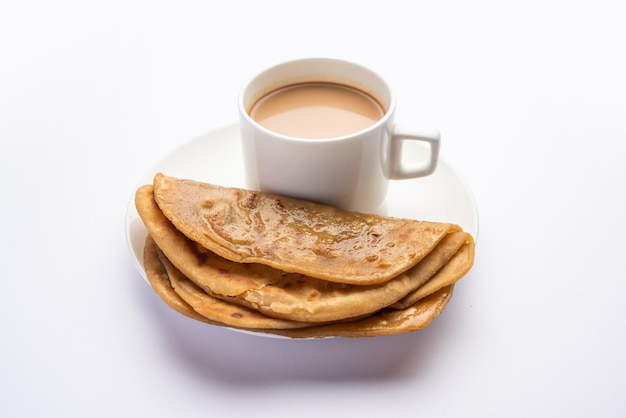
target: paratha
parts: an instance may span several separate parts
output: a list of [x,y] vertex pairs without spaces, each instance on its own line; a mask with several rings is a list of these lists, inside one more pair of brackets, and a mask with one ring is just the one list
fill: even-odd
[[[220,299],[215,299],[205,294],[198,288],[192,288],[193,296],[189,298],[198,310],[204,313],[199,318],[193,313],[186,310],[191,307],[174,291],[176,285],[156,286],[160,289],[158,293],[169,306],[186,306],[182,310],[174,308],[189,317],[214,325],[265,334],[277,335],[291,338],[362,337],[374,337],[416,331],[424,328],[430,324],[434,318],[442,312],[452,296],[453,285],[445,287],[404,309],[384,309],[366,317],[349,322],[339,322],[314,326],[292,327],[290,322],[286,328],[266,327],[268,320],[273,327],[278,324],[275,319],[267,318],[260,314],[237,305],[230,304]],[[179,280],[185,281],[184,277],[172,264],[168,268],[162,263],[167,263],[167,259],[158,255],[158,248],[152,244],[148,238],[145,262],[150,278],[158,271],[158,281],[165,280],[175,283]],[[228,322],[222,323],[216,319],[224,319]],[[174,300],[178,300],[174,305],[169,302]]]
[[[417,289],[441,269],[468,239],[469,235],[460,231],[446,235],[436,247],[414,267],[384,283],[371,285],[352,285],[321,280],[297,273],[287,273],[268,266],[254,263],[237,263],[222,258],[187,238],[166,218],[154,201],[153,188],[148,184],[138,190],[136,196],[137,209],[149,232],[165,255],[185,276],[211,296],[249,307],[272,317],[307,322],[329,322],[364,316],[395,303]],[[460,277],[446,277],[450,284]]]
[[446,234],[462,230],[459,226],[452,224],[404,219],[346,211],[312,202],[266,193],[236,188],[228,188],[191,180],[172,178],[158,172],[154,179],[154,194],[156,202],[167,218],[187,237],[222,257],[235,262],[264,264],[289,273],[298,273],[333,282],[362,285],[383,283],[411,268],[429,253]]

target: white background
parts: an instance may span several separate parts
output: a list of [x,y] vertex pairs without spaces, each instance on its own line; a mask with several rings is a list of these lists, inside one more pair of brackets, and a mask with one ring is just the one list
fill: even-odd
[[[411,416],[434,417],[622,417],[626,415],[626,204],[623,196],[626,189],[626,26],[620,1],[326,1],[62,1],[4,1],[0,6],[0,226],[2,293],[0,308],[0,415],[8,417],[104,417],[119,416],[236,417]],[[439,128],[443,136],[442,154],[470,183],[479,208],[480,232],[474,269],[457,285],[451,304],[426,330],[412,334],[361,340],[288,341],[246,335],[193,322],[166,307],[148,287],[134,266],[125,240],[124,213],[140,177],[163,155],[193,138],[237,120],[236,97],[244,81],[259,70],[284,60],[310,56],[338,57],[368,65],[385,76],[398,91],[398,120]]]

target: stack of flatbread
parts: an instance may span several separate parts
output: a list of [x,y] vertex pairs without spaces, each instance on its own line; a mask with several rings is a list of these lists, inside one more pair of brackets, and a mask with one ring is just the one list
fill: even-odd
[[342,337],[368,337],[414,331],[424,328],[444,309],[451,297],[454,284],[472,268],[474,256],[474,239],[457,225],[397,218],[345,211],[311,202],[263,192],[223,187],[191,180],[173,178],[159,173],[151,184],[140,187],[135,196],[136,208],[148,231],[144,254],[144,264],[148,280],[154,290],[170,307],[187,316],[215,325],[295,338]]

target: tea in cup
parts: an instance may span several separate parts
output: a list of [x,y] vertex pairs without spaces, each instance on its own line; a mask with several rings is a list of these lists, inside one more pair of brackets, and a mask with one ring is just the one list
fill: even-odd
[[[385,199],[389,181],[426,176],[434,172],[437,166],[440,138],[439,132],[432,129],[409,128],[395,124],[396,97],[384,79],[374,72],[358,64],[335,59],[313,58],[287,62],[273,67],[254,77],[241,92],[238,104],[246,183],[248,188],[310,200],[349,210],[368,212],[374,212]],[[429,151],[426,158],[415,161],[403,161],[403,145],[404,141],[419,141],[427,144]]]

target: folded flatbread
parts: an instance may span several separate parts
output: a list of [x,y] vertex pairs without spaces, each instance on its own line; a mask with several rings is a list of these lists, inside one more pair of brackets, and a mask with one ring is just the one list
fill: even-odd
[[[386,282],[372,285],[353,285],[326,281],[297,273],[287,273],[262,264],[250,263],[244,264],[226,260],[187,238],[162,213],[154,200],[152,185],[146,185],[137,190],[136,197],[136,207],[151,236],[171,263],[196,285],[212,297],[219,298],[257,310],[271,317],[308,322],[328,322],[358,317],[372,313],[397,302],[418,289],[445,266],[449,261],[471,237],[463,231],[448,234],[414,267]],[[455,270],[450,270],[448,274],[441,275],[450,285],[463,276]],[[470,260],[465,259],[465,265],[469,269]],[[420,298],[429,295],[421,293]]]
[[458,225],[396,218],[344,211],[320,204],[267,193],[225,187],[189,180],[178,179],[158,173],[154,179],[154,196],[158,206],[175,227],[190,239],[226,259],[240,263],[259,263],[290,273],[298,273],[332,282],[362,285],[383,283],[413,267],[427,255],[447,234],[462,230]]
[[[442,312],[452,296],[453,285],[441,289],[404,309],[384,309],[366,317],[347,322],[340,322],[312,326],[291,321],[278,320],[266,317],[256,311],[218,299],[203,293],[189,281],[172,265],[167,263],[167,259],[162,256],[149,236],[146,242],[145,258],[144,262],[149,281],[153,286],[157,294],[171,307],[185,315],[211,324],[253,332],[277,335],[293,338],[358,337],[372,337],[416,331],[429,325],[435,317]],[[178,288],[180,293],[174,290]]]

